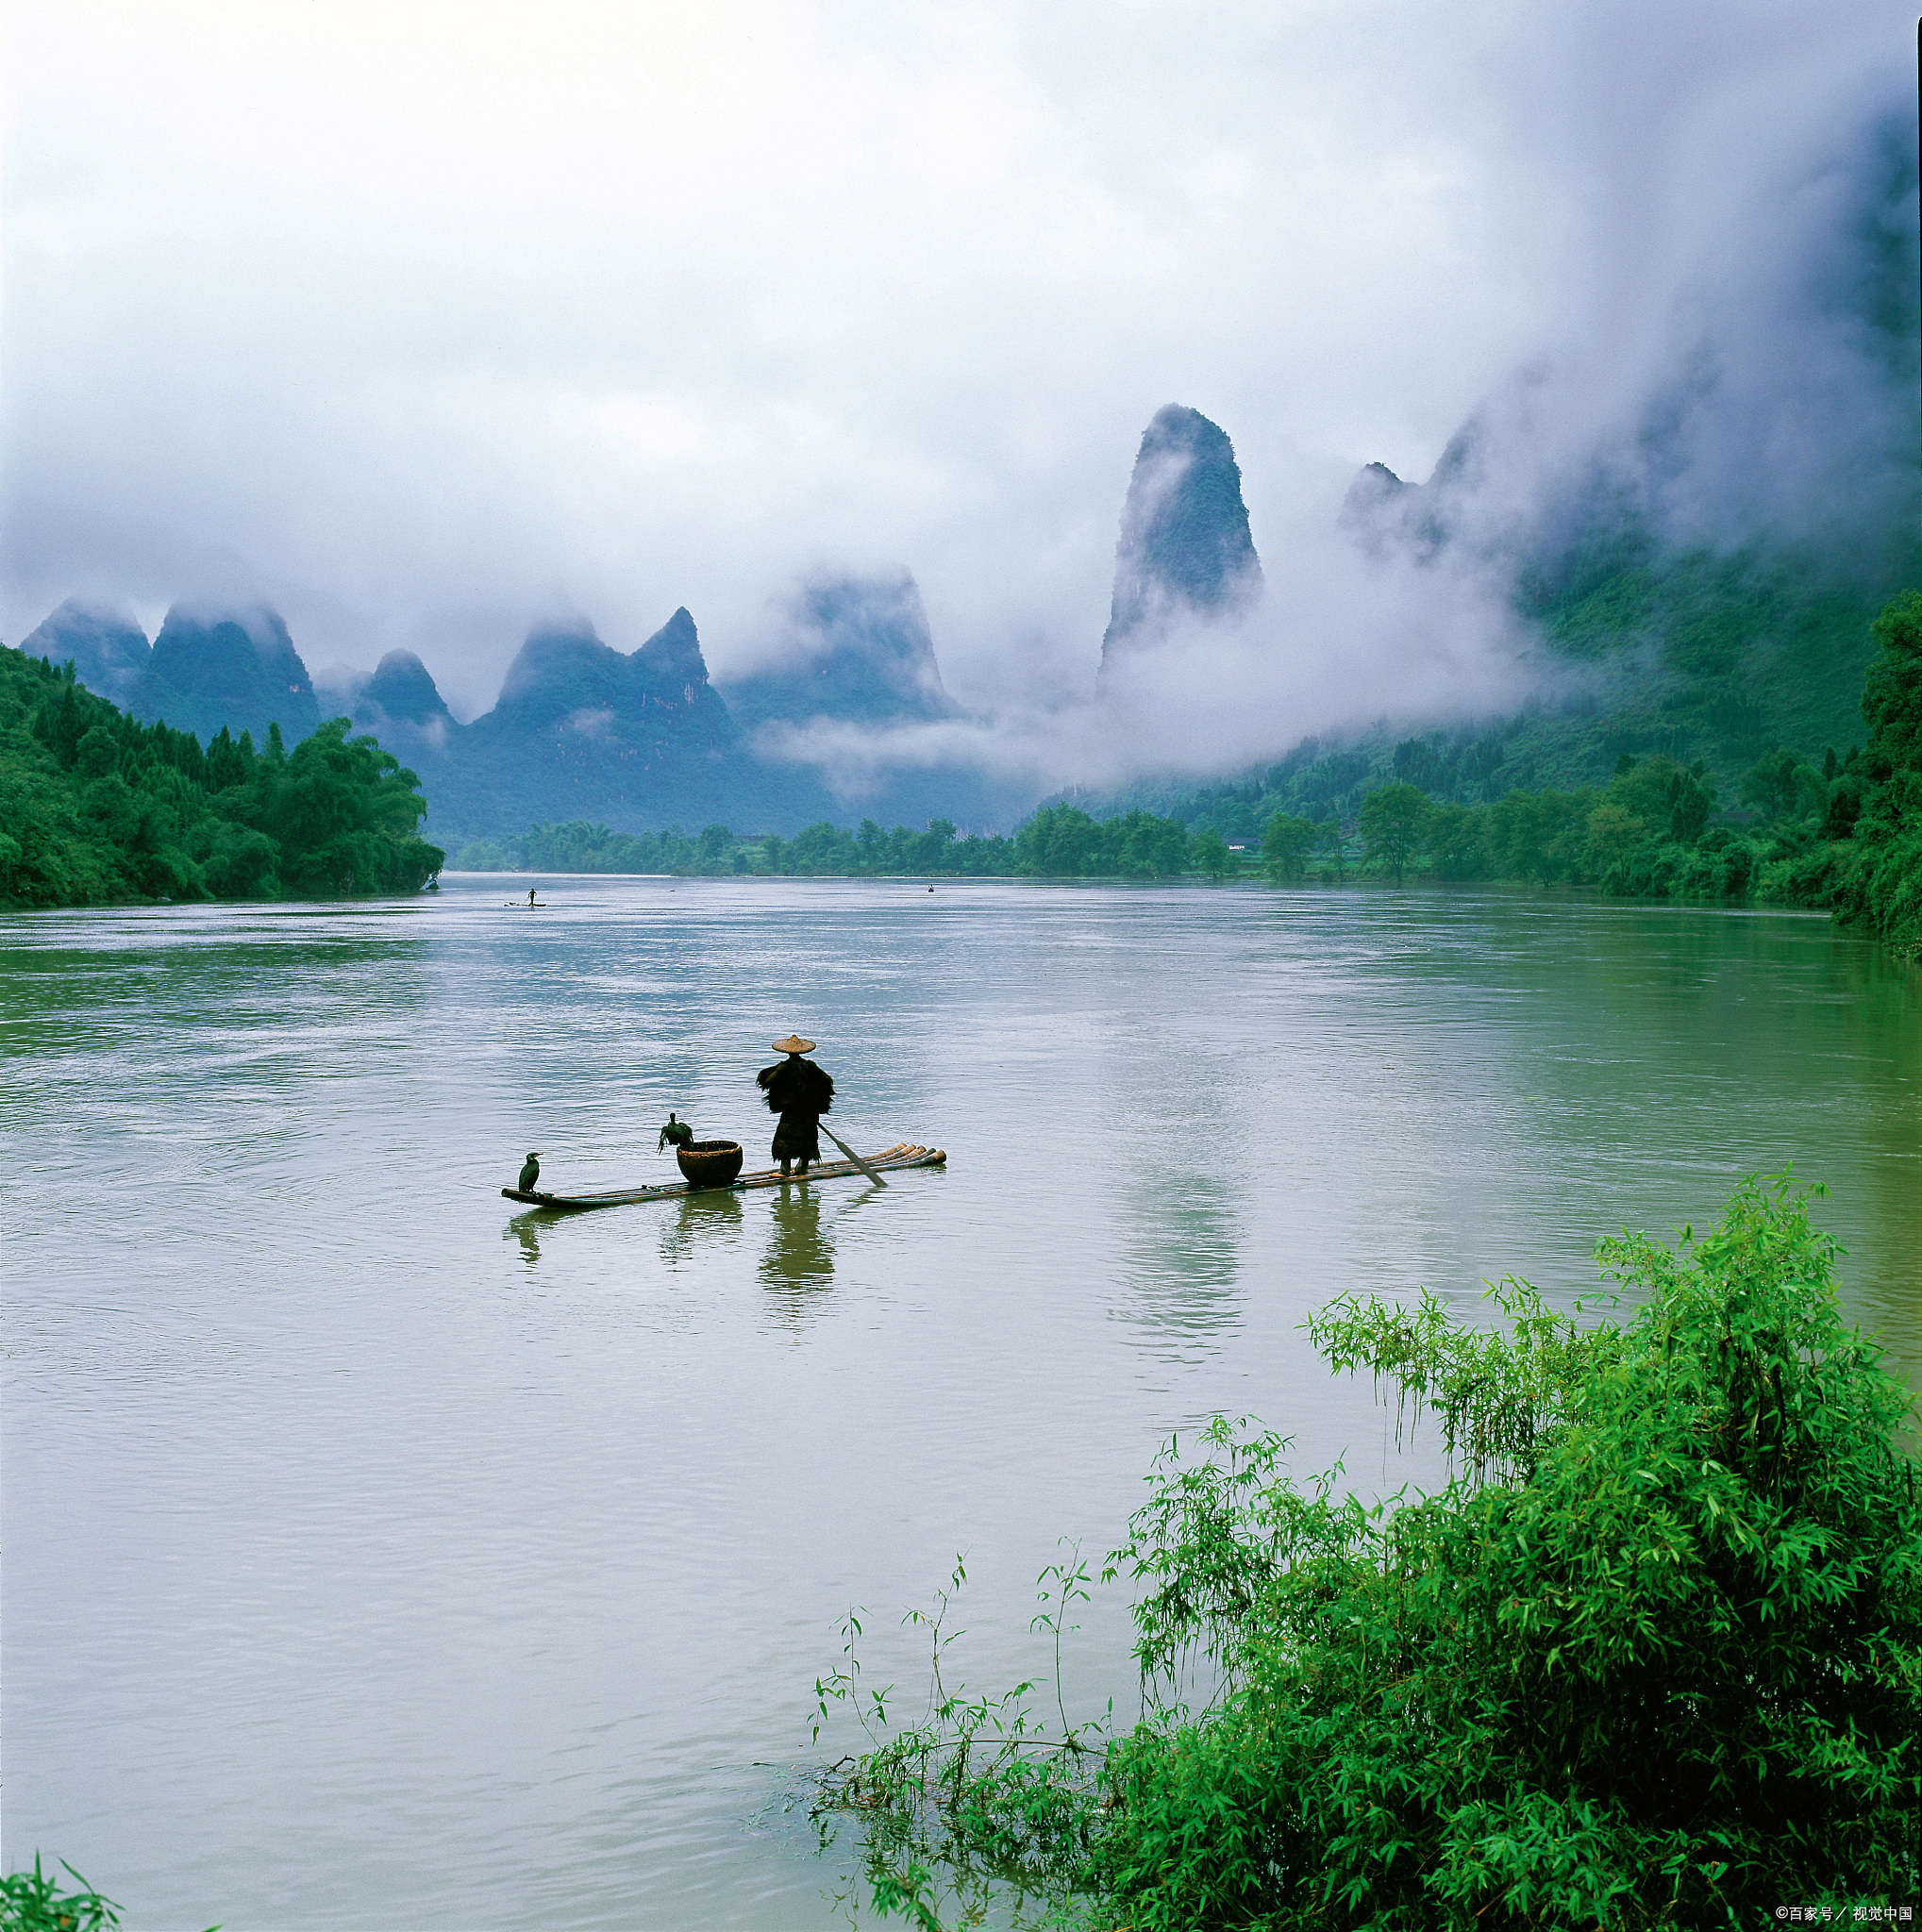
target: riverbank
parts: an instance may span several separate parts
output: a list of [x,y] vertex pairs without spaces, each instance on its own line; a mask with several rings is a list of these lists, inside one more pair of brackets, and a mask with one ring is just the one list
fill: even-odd
[[72,668],[0,647],[0,907],[28,908],[416,892],[439,873],[445,854],[418,836],[426,808],[416,776],[368,737],[351,737],[345,718],[328,722],[289,751],[276,724],[259,752],[245,731],[237,742],[224,727],[204,750],[195,737],[159,723],[145,726],[75,681]]

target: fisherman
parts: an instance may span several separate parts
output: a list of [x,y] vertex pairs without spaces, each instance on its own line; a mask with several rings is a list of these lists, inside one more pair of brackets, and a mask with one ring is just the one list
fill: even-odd
[[793,1035],[773,1042],[774,1049],[788,1058],[757,1073],[757,1085],[763,1091],[770,1110],[780,1116],[771,1149],[784,1177],[789,1175],[792,1162],[798,1162],[798,1172],[805,1176],[811,1161],[820,1159],[819,1119],[832,1108],[833,1080],[823,1068],[801,1058],[813,1051],[816,1042]]

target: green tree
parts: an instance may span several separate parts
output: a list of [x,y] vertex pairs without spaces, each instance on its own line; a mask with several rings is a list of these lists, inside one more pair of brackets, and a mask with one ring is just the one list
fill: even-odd
[[1270,816],[1263,827],[1262,848],[1264,869],[1270,880],[1275,882],[1300,877],[1305,870],[1307,854],[1315,845],[1320,830],[1313,822],[1303,817],[1278,811]]
[[1588,822],[1587,866],[1593,875],[1603,878],[1624,866],[1647,843],[1651,831],[1647,821],[1637,814],[1612,791],[1607,795],[1591,811]]
[[1195,868],[1212,879],[1220,880],[1230,868],[1232,858],[1227,843],[1211,825],[1193,837],[1191,848],[1191,858]]
[[1839,917],[1865,924],[1906,950],[1922,955],[1922,593],[1908,590],[1887,607],[1873,627],[1883,649],[1866,676],[1862,710],[1870,734],[1861,758],[1838,783],[1837,793],[1853,779],[1863,789],[1849,848],[1833,895]]
[[1426,826],[1424,841],[1435,877],[1453,881],[1483,877],[1488,868],[1487,809],[1450,803],[1432,807]]
[[1428,811],[1428,800],[1415,785],[1398,780],[1376,789],[1363,802],[1360,823],[1366,862],[1373,868],[1389,873],[1399,883],[1409,862],[1419,846]]
[[914,838],[911,869],[921,873],[947,870],[957,829],[953,822],[944,818],[936,818],[930,821],[925,832]]
[[1911,589],[1891,602],[1871,627],[1883,649],[1866,675],[1861,709],[1870,736],[1864,751],[1870,777],[1879,782],[1898,771],[1922,772],[1922,593]]
[[1579,874],[1587,844],[1588,817],[1595,802],[1592,793],[1529,792],[1507,792],[1489,811],[1489,845],[1494,866],[1503,877],[1534,879],[1546,884]]
[[45,662],[0,649],[0,811],[8,829],[0,853],[0,901],[30,905],[278,896],[286,891],[415,891],[440,869],[445,856],[417,835],[425,807],[416,777],[368,738],[346,741],[347,721],[338,719],[277,759],[256,757],[250,737],[217,733],[209,757],[192,735],[162,724],[143,725]]
[[[1826,815],[1835,771],[1821,771],[1788,747],[1779,747],[1752,765],[1742,780],[1743,800],[1759,805],[1769,818]],[[1833,748],[1828,753],[1828,764],[1834,765]]]
[[1346,831],[1338,816],[1331,815],[1317,825],[1315,838],[1312,849],[1324,856],[1337,881],[1342,881],[1345,877]]

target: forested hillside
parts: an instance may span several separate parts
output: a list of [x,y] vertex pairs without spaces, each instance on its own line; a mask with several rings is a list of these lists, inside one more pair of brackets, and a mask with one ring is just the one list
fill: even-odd
[[1385,723],[1359,732],[1307,738],[1276,763],[1210,786],[1157,781],[1069,799],[1098,816],[1142,807],[1236,840],[1257,836],[1274,811],[1353,822],[1367,793],[1391,779],[1412,783],[1439,804],[1483,805],[1514,791],[1578,790],[1609,781],[1622,758],[1659,756],[1699,770],[1708,787],[1733,803],[1753,762],[1783,744],[1844,758],[1864,736],[1861,708],[1864,673],[1878,654],[1872,627],[1880,609],[1902,584],[1922,580],[1922,557],[1906,546],[1857,578],[1817,569],[1809,558],[1690,555],[1658,560],[1635,554],[1561,567],[1554,589],[1538,577],[1524,585],[1520,601],[1540,636],[1541,696],[1513,713],[1404,734]]
[[1727,899],[1753,894],[1766,902],[1828,908],[1910,951],[1922,945],[1922,594],[1909,590],[1890,604],[1867,630],[1880,647],[1864,678],[1857,717],[1866,741],[1844,753],[1777,743],[1738,774],[1726,800],[1706,759],[1686,765],[1663,750],[1641,758],[1620,749],[1605,787],[1541,787],[1498,791],[1492,803],[1467,803],[1479,782],[1485,796],[1498,790],[1476,766],[1501,752],[1500,740],[1462,748],[1411,739],[1395,747],[1391,778],[1379,770],[1355,784],[1353,817],[1272,809],[1262,828],[1262,858],[1272,876],[1304,876],[1313,859],[1338,868],[1357,836],[1363,864],[1398,877],[1416,870],[1443,879],[1510,878],[1587,885],[1622,896]]
[[418,836],[426,806],[415,776],[370,738],[348,739],[345,719],[330,721],[288,752],[275,724],[264,751],[223,727],[205,750],[191,733],[142,724],[74,681],[71,668],[0,647],[0,904],[26,907],[416,891],[441,870],[445,855]]

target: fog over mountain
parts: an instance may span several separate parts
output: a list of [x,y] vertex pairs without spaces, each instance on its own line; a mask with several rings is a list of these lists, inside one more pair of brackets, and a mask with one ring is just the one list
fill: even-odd
[[[107,679],[161,678],[165,614],[220,608],[228,683],[302,697],[278,638],[409,744],[495,710],[525,641],[557,608],[581,613],[579,635],[645,641],[684,608],[729,720],[848,811],[904,774],[1007,798],[1149,771],[1216,772],[1370,720],[1478,716],[1566,684],[1530,628],[1529,595],[1597,553],[1791,544],[1866,577],[1916,506],[1914,18],[1892,7],[1795,4],[1370,9],[1283,19],[1262,8],[941,11],[724,3],[694,29],[667,12],[493,8],[483,31],[349,4],[301,25],[188,4],[125,10],[82,0],[15,33],[7,184],[4,636],[21,640],[52,610]],[[1172,598],[1169,476],[1219,484],[1228,462],[1245,522]],[[195,587],[222,569],[247,589],[208,601]]]
[[777,743],[781,730],[824,716],[877,724],[937,721],[960,715],[943,682],[926,608],[911,574],[901,571],[866,578],[823,574],[795,588],[774,608],[760,664],[721,684],[730,710],[744,727],[771,727]]

